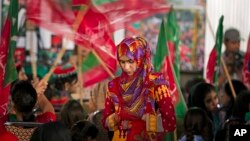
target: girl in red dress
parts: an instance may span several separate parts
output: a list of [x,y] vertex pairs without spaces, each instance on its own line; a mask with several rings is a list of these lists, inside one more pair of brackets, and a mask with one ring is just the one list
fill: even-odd
[[134,141],[139,140],[147,141],[158,140],[160,135],[163,133],[174,131],[176,127],[176,119],[172,102],[171,95],[168,89],[168,82],[163,78],[162,74],[153,72],[150,49],[146,40],[141,37],[131,37],[123,40],[117,47],[117,57],[123,73],[118,77],[109,82],[102,122],[103,122],[104,127],[110,131],[119,132],[119,137],[114,140]]

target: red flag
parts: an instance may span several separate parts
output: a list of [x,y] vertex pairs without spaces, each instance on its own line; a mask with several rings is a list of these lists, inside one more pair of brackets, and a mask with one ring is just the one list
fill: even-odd
[[223,16],[221,16],[219,22],[219,23],[216,34],[216,40],[215,45],[213,49],[210,54],[207,66],[206,78],[208,82],[216,86],[217,88],[218,84],[218,78],[220,65],[221,59],[221,51],[223,35]]
[[242,76],[243,83],[248,87],[249,90],[250,88],[250,36],[249,36],[247,48],[247,51],[244,58],[244,62],[242,72],[243,75]]
[[16,79],[17,75],[14,63],[14,53],[16,45],[17,33],[17,19],[18,11],[17,13],[18,7],[18,1],[16,0],[11,0],[9,8],[9,13],[4,25],[3,30],[1,33],[0,52],[0,98],[0,125],[2,125],[2,122],[5,122],[6,118],[7,107],[9,95],[10,87],[10,83],[14,81]]
[[[73,11],[71,8],[71,4],[64,1],[60,1],[60,3],[50,0],[38,0],[34,1],[32,0],[28,0],[26,4],[27,4],[27,18],[36,24],[45,28],[59,35],[65,36],[75,41],[75,43],[82,47],[89,48],[93,49],[104,63],[104,64],[110,71],[114,73],[116,69],[116,63],[115,46],[113,41],[110,35],[110,32],[107,26],[108,22],[105,16],[103,16],[100,12],[93,8],[88,8],[84,10],[78,11]],[[88,86],[96,83],[105,79],[110,76],[105,70],[101,64],[83,73],[84,81],[84,86]],[[74,4],[79,4],[79,2],[74,2]],[[84,15],[77,16],[82,13]]]
[[115,2],[108,3],[98,6],[97,5],[97,9],[106,16],[108,20],[110,25],[109,25],[112,32],[117,30],[128,26],[132,23],[143,19],[159,13],[165,13],[169,11],[170,7],[165,1],[161,0],[118,0]]
[[[86,0],[81,2],[76,0],[73,1],[73,4],[84,4],[84,7],[80,8],[77,12],[72,9],[72,4],[66,1],[44,0],[27,0],[27,18],[36,24],[48,29],[53,32],[67,37],[75,41],[79,45],[84,47],[93,49],[100,57],[111,72],[114,72],[116,68],[116,63],[115,46],[110,34],[116,30],[124,27],[123,25],[129,24],[135,21],[149,16],[154,14],[168,11],[169,7],[162,3],[162,0],[158,1],[142,0],[119,0],[115,2],[107,3],[103,5],[95,7],[94,5],[85,5],[89,2]],[[90,85],[97,81],[96,80],[100,81],[109,76],[102,66],[97,66],[98,69],[90,70],[90,72],[83,75],[86,85]],[[89,73],[93,74],[94,73],[96,77],[90,77]]]

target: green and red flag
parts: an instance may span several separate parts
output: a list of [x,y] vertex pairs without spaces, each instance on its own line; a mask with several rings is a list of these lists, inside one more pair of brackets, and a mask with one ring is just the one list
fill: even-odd
[[[178,63],[179,59],[177,55],[179,51],[178,49],[179,47],[179,31],[175,16],[174,11],[170,11],[168,14],[166,23],[163,18],[163,20],[161,24],[160,31],[158,37],[158,41],[157,45],[156,54],[154,58],[154,67],[156,71],[161,71],[165,77],[169,82],[169,87],[172,95],[172,99],[175,107],[176,116],[179,118],[183,118],[185,115],[186,110],[187,110],[185,102],[180,89],[180,85],[178,76],[180,72],[179,71],[179,66],[180,64]],[[174,68],[173,63],[174,60],[177,68]],[[172,52],[169,52],[171,48]]]
[[220,68],[221,60],[221,51],[223,39],[223,16],[221,16],[219,20],[219,23],[216,34],[216,41],[214,46],[209,56],[209,59],[207,64],[206,79],[208,83],[213,84],[217,89],[218,85],[218,80]]
[[[154,58],[154,67],[156,71],[161,71],[166,79],[169,81],[169,88],[172,95],[173,104],[174,104],[177,121],[183,120],[187,109],[180,87],[180,72],[179,65],[180,67],[179,50],[179,28],[176,20],[174,11],[171,10],[168,14],[167,17],[167,22],[163,19],[161,24],[160,31],[158,37],[158,41],[156,50],[156,54]],[[165,138],[165,140],[175,140],[175,136],[176,137],[175,133],[169,133]]]
[[244,60],[242,74],[243,74],[242,77],[243,82],[248,88],[249,90],[250,88],[250,36],[249,34],[247,49],[247,51],[245,55]]
[[10,3],[8,15],[5,21],[5,23],[1,32],[0,59],[0,110],[0,121],[1,123],[5,121],[5,116],[7,111],[7,107],[10,89],[10,83],[17,79],[17,74],[15,66],[14,57],[14,52],[16,47],[17,33],[18,10],[18,0],[11,0]]

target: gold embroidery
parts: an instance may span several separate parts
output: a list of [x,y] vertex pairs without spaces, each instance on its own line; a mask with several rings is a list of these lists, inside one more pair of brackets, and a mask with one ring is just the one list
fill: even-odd
[[167,86],[163,85],[162,85],[158,87],[155,93],[155,94],[156,101],[158,101],[164,98],[169,97],[170,97],[170,96]]

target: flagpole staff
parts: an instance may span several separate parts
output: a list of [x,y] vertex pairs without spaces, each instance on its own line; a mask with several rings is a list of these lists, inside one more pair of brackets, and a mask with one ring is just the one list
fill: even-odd
[[82,77],[82,65],[84,59],[86,59],[81,56],[81,51],[80,46],[78,46],[77,51],[77,73],[79,84],[80,82],[79,93],[78,91],[80,98],[80,103],[83,107],[83,101],[82,92],[84,91]]
[[[228,81],[229,83],[230,88],[234,98],[236,98],[236,94],[232,83],[231,78],[228,72],[227,65],[226,67],[225,62],[222,56],[221,58],[221,62],[225,73]],[[207,11],[206,9],[206,13],[205,11],[206,15],[206,17],[210,31],[211,31],[214,41],[215,39],[215,34],[212,28],[211,22],[208,16]]]
[[32,21],[27,20],[26,27],[29,33],[30,33],[29,36],[30,34],[29,38],[30,40],[29,42],[30,48],[29,52],[30,50],[31,62],[32,72],[33,76],[33,80],[35,80],[37,77],[37,70],[36,57],[35,57],[36,55],[34,51],[33,40],[33,34],[35,27],[35,25],[30,22]]
[[[67,48],[63,47],[58,54],[56,59],[53,64],[53,65],[50,69],[49,71],[42,80],[42,81],[47,82],[48,82],[48,81],[50,77],[53,73],[57,65],[63,56],[66,50],[66,49]],[[68,42],[67,40],[66,45]]]
[[92,52],[96,57],[103,67],[105,71],[109,74],[112,79],[116,78],[115,77],[114,75],[107,66],[104,62],[96,52],[96,51],[92,49],[91,52],[92,50]]

